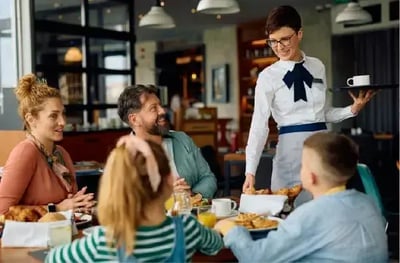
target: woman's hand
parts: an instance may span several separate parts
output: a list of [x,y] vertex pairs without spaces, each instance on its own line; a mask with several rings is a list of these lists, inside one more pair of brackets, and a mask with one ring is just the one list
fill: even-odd
[[357,115],[368,102],[377,92],[377,90],[370,90],[366,91],[364,90],[360,90],[358,96],[356,97],[354,93],[350,91],[348,91],[349,95],[352,97],[353,101],[353,103],[351,107],[351,110],[353,114]]
[[92,208],[95,204],[94,198],[94,194],[92,193],[85,194],[87,188],[85,187],[84,187],[74,195],[70,194],[69,193],[68,197],[56,205],[57,211],[63,211],[72,209],[75,212],[90,213],[90,212]]
[[242,192],[246,192],[246,191],[251,189],[254,188],[255,178],[254,174],[248,173],[246,174],[246,178],[242,188]]

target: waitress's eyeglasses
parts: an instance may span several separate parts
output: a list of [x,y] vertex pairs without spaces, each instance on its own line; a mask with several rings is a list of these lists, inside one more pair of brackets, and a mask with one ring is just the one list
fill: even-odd
[[290,36],[282,38],[279,40],[271,39],[267,39],[266,42],[271,48],[273,48],[277,46],[278,44],[279,43],[285,47],[290,45],[291,38],[297,33],[295,32]]

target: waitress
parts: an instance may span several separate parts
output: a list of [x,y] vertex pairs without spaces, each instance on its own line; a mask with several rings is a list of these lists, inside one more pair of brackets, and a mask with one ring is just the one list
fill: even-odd
[[[325,122],[339,122],[345,119],[356,116],[365,105],[376,94],[371,89],[367,92],[361,91],[357,96],[350,92],[349,93],[353,100],[353,104],[343,108],[333,108],[326,105],[326,79],[325,66],[319,59],[307,56],[299,47],[303,34],[301,18],[298,12],[292,6],[280,6],[273,9],[268,15],[266,25],[267,42],[279,59],[278,61],[266,68],[259,74],[255,90],[255,107],[252,119],[246,150],[246,179],[243,185],[243,191],[254,186],[254,176],[269,133],[268,120],[271,113],[279,128],[279,140],[273,162],[273,168],[271,182],[271,190],[275,190],[300,184],[301,153],[304,140],[316,131],[327,130]],[[310,195],[304,199],[311,199]]]

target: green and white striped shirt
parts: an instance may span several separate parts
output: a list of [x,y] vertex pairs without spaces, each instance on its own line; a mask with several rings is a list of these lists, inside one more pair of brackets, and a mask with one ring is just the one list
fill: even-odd
[[[103,227],[99,226],[88,236],[74,241],[70,244],[58,247],[51,250],[46,258],[46,262],[114,262],[118,260],[116,248],[108,246],[106,242],[105,231]],[[141,262],[163,262],[171,255],[174,247],[175,232],[174,231],[174,223],[172,218],[168,217],[160,226],[142,226],[137,229],[134,253],[135,258]],[[186,261],[190,262],[194,253],[198,250],[205,254],[212,255],[216,254],[223,246],[223,241],[220,235],[213,230],[202,225],[192,216],[182,216],[184,229],[186,252]]]

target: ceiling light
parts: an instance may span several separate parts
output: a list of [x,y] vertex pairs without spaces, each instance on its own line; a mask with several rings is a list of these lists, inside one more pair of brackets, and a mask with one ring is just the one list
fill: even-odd
[[64,57],[64,61],[67,62],[81,62],[82,60],[82,55],[81,50],[77,47],[70,47],[67,51]]
[[347,25],[359,25],[369,23],[373,20],[370,14],[359,5],[359,3],[355,2],[349,2],[342,12],[339,13],[336,17],[335,22]]
[[238,13],[240,10],[239,6],[236,0],[202,0],[198,3],[197,10],[198,12],[206,14],[229,14]]
[[175,23],[172,17],[165,12],[163,8],[163,7],[160,6],[160,0],[157,0],[157,4],[156,5],[151,7],[150,11],[141,18],[139,22],[139,27],[151,28],[160,29],[166,29],[175,27]]

